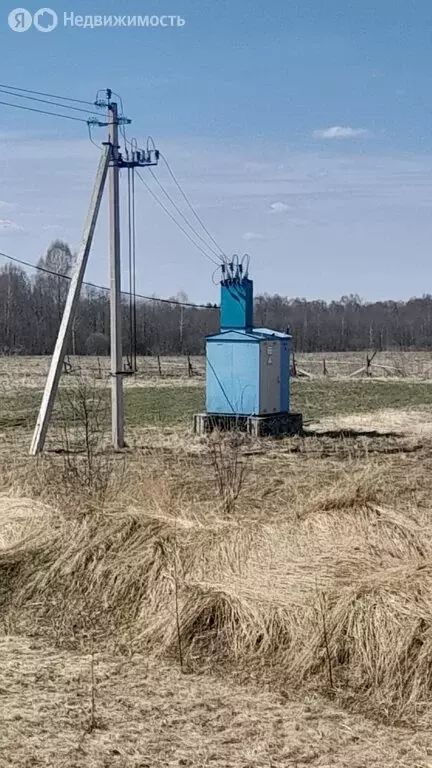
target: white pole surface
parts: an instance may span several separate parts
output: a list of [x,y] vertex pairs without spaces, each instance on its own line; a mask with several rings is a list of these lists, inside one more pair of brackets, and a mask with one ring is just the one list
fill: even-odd
[[43,451],[44,445],[58,387],[70,332],[75,315],[81,288],[90,251],[107,175],[111,151],[109,146],[105,145],[102,152],[96,176],[88,213],[79,247],[75,266],[55,347],[51,362],[40,409],[30,449],[30,455],[35,455]]
[[118,141],[118,105],[112,102],[109,106],[109,140],[111,147],[111,159],[109,171],[109,212],[110,234],[110,325],[111,347],[111,383],[112,405],[112,444],[115,449],[120,449],[124,447],[124,408],[123,385],[123,361],[121,315],[121,270],[120,247],[120,215],[119,192]]

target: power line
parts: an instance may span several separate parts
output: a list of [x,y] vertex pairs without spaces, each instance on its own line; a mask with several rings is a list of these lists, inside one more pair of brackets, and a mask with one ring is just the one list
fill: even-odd
[[219,267],[220,263],[214,260],[192,237],[189,233],[178,221],[151,188],[147,183],[139,172],[140,171],[136,171],[138,177],[142,182],[152,196],[163,209],[171,219],[179,228],[198,250],[208,259],[214,264]]
[[149,169],[150,173],[164,194],[171,203],[181,217],[194,233],[203,244],[218,258],[220,258],[219,250],[218,252],[210,245],[207,242],[195,229],[190,223],[179,207],[164,187],[156,175],[150,167]]
[[183,197],[188,206],[203,229],[214,244],[218,249],[222,255],[226,257],[224,251],[212,235],[193,206],[177,179],[168,162],[164,155],[160,152],[160,156],[164,162],[173,180]]
[[88,114],[96,115],[101,118],[101,114],[95,111],[91,111],[83,109],[79,107],[72,106],[60,104],[49,100],[31,96],[19,93],[13,93],[12,91],[3,89],[0,85],[0,92],[13,97],[14,98],[20,98],[37,102],[42,103],[48,104],[52,106],[73,110],[81,113]]
[[66,115],[47,111],[16,104],[0,101],[0,105],[13,107],[24,110],[41,114],[59,117],[88,124],[87,120],[70,115]]
[[[0,256],[12,262],[19,264],[55,277],[71,280],[73,278],[69,275],[63,274],[42,266],[31,263],[0,251]],[[185,302],[173,299],[159,298],[143,295],[136,292],[135,297],[145,300],[194,308],[205,309],[210,309],[214,310],[219,308],[218,306],[202,304],[197,304],[190,302]],[[93,282],[83,281],[83,285],[97,289],[102,291],[109,292],[110,288]],[[129,296],[129,292],[125,291],[121,291],[123,295]]]
[[77,99],[65,96],[62,96],[45,92],[41,92],[36,90],[31,89],[27,89],[0,83],[0,88],[6,88],[10,90],[19,91],[25,93],[29,93],[40,96],[43,96],[60,100],[69,101],[75,103],[86,104],[84,105],[94,106],[94,103],[85,100]]
[[[170,167],[167,160],[163,157],[170,174],[183,197],[208,236],[218,249],[217,251],[200,235],[185,216],[179,207],[166,190],[155,174],[151,171],[152,175],[164,194],[187,225],[208,250],[220,260],[216,261],[194,239],[153,191],[137,170],[137,174],[141,181],[155,200],[189,240],[205,257],[218,267],[223,263],[225,254],[204,224],[190,202]],[[0,83],[0,93],[5,93],[13,97],[25,98],[30,100],[48,104],[54,107],[66,108],[88,113],[81,108],[58,104],[47,100],[24,94],[30,94],[90,105],[92,103],[86,101],[28,89],[5,85]],[[91,140],[90,124],[88,120],[70,115],[30,107],[26,105],[0,101],[1,105],[50,116],[54,116],[79,122],[85,122],[88,126]],[[5,257],[29,267],[60,277],[68,279],[68,275],[62,275],[24,261],[19,260],[0,253]],[[169,302],[171,300],[159,299],[168,303],[177,303],[186,306],[198,306],[205,307],[205,305],[196,305],[185,302]],[[104,286],[99,286],[95,284],[83,283],[101,290],[109,290]],[[147,297],[136,294],[140,298],[153,301],[153,297]],[[124,131],[125,142],[131,144]],[[91,112],[93,114],[99,116],[99,113]],[[14,93],[9,91],[18,91]]]
[[[186,224],[200,241],[218,258],[223,262],[226,255],[221,247],[210,232],[193,206],[180,184],[164,155],[160,153],[170,175],[188,206],[204,231],[218,250],[214,250],[196,230],[188,220],[151,169],[150,172],[162,191]],[[89,114],[86,110],[76,107],[56,103],[42,99],[36,98],[36,96],[45,96],[49,98],[83,104],[94,107],[93,103],[84,100],[18,87],[0,83],[0,92],[14,97],[25,98],[30,100],[48,104],[52,106],[69,109]],[[85,122],[89,125],[87,120],[68,115],[32,108],[27,106],[0,101],[0,105],[13,107],[27,111],[76,121]],[[193,239],[163,204],[139,174],[140,178],[154,198],[187,237],[209,260],[218,265]],[[132,144],[127,138],[123,127],[123,135],[126,143]],[[120,101],[123,114],[123,105],[121,97],[112,92]],[[89,113],[99,117],[100,113],[93,111]],[[89,128],[90,140],[92,141],[91,133]],[[30,96],[24,94],[36,94]],[[12,94],[11,91],[18,91]],[[154,143],[153,138],[149,137]]]
[[[220,260],[216,262],[207,254],[203,254],[218,266],[226,259],[226,254],[206,227],[185,194],[169,165],[167,160],[160,151],[159,155],[164,161],[176,185],[203,229],[211,240],[216,245],[217,251],[205,240],[190,222],[173,199],[151,168],[149,169],[152,176],[164,194],[184,221],[194,234],[214,256]],[[153,192],[150,187],[146,185],[148,190],[173,220],[192,241],[197,248],[198,246],[179,224],[176,220]],[[126,143],[133,147],[133,142],[127,138],[125,130],[123,130],[123,137]],[[147,142],[147,149],[150,140],[155,148],[153,137],[149,136]]]

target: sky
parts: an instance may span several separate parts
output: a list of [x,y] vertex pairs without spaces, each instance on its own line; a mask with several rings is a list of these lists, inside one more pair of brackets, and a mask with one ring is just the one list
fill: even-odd
[[[432,292],[432,5],[429,0],[230,0],[149,0],[144,6],[136,0],[88,0],[81,5],[49,0],[60,24],[47,34],[33,27],[19,34],[8,27],[9,4],[0,14],[1,90],[6,84],[91,101],[108,86],[121,96],[126,116],[133,121],[127,133],[145,145],[148,134],[154,138],[203,222],[227,255],[249,253],[256,292],[329,300],[356,293],[364,300],[406,299]],[[74,249],[79,244],[100,152],[89,140],[86,124],[0,105],[0,251],[36,263],[54,238],[64,239]],[[137,179],[137,290],[147,295],[172,296],[183,290],[192,301],[218,301],[218,290],[212,278],[215,266],[190,242]],[[64,27],[63,13],[87,15],[177,15],[186,21],[182,27]],[[88,279],[107,285],[109,275],[107,205],[105,198],[86,275]],[[208,240],[162,163],[154,172],[203,239]],[[127,285],[126,178],[122,180],[123,285]],[[169,208],[170,204],[146,168],[142,176]],[[0,100],[50,109],[0,92]],[[106,138],[105,128],[94,128],[93,139],[99,147]],[[40,5],[25,5],[33,15]]]

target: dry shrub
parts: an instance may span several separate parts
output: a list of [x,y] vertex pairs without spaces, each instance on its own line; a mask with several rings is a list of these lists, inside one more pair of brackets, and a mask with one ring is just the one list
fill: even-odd
[[378,481],[374,467],[369,474],[344,472],[325,492],[318,483],[308,511],[303,497],[298,499],[300,510],[290,508],[282,496],[268,498],[263,490],[249,518],[247,495],[241,491],[228,511],[212,483],[206,483],[207,497],[203,496],[203,479],[209,471],[208,456],[203,456],[203,470],[196,475],[197,493],[195,498],[183,464],[184,486],[176,470],[174,483],[168,466],[160,459],[153,473],[137,461],[127,468],[128,486],[114,504],[73,516],[45,508],[20,540],[4,538],[0,558],[2,612],[20,627],[52,633],[57,642],[75,644],[89,641],[128,652],[142,649],[152,654],[177,654],[180,641],[183,662],[196,668],[210,664],[227,664],[284,689],[307,685],[331,691],[333,695],[389,718],[415,718],[431,699],[432,615],[432,526],[428,512],[411,505],[391,508],[375,502],[374,483]]
[[29,495],[51,503],[66,513],[74,515],[83,514],[88,510],[99,510],[116,499],[124,485],[124,456],[111,450],[109,442],[109,394],[106,383],[102,384],[95,379],[80,372],[68,387],[63,388],[60,393],[59,407],[50,430],[50,450],[38,456],[32,464],[28,464],[17,473],[13,485]]
[[225,515],[232,516],[235,511],[236,504],[241,494],[245,480],[247,464],[242,454],[242,449],[248,441],[247,437],[238,430],[234,429],[225,433],[217,430],[212,433],[208,441],[208,448],[213,469],[215,482],[221,507]]

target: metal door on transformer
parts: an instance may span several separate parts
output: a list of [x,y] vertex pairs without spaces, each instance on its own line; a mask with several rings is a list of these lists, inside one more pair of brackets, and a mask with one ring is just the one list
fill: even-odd
[[272,340],[266,340],[260,343],[260,412],[262,414],[276,413],[280,411],[281,373],[281,365],[280,342]]

